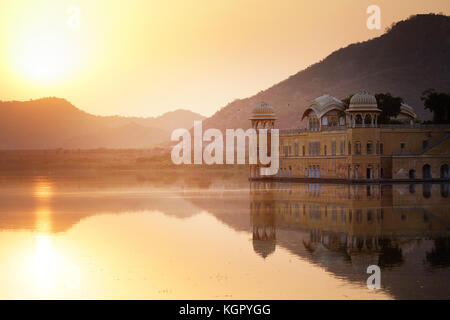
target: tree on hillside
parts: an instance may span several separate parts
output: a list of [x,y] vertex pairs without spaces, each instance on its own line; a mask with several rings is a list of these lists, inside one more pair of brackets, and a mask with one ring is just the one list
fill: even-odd
[[345,107],[345,109],[348,109],[350,104],[350,101],[354,94],[350,94],[350,95],[345,98],[344,98],[341,100],[343,103]]
[[[388,93],[379,93],[375,95],[377,101],[378,107],[382,111],[378,119],[378,123],[382,124],[386,124],[390,122],[391,117],[395,117],[399,114],[401,105],[403,103],[403,99],[400,97],[395,97]],[[354,94],[351,94],[345,98],[341,99],[346,109],[349,109],[350,101]]]
[[424,108],[430,110],[433,114],[433,122],[436,123],[446,124],[450,123],[450,94],[445,93],[441,92],[437,92],[433,89],[427,89],[422,94],[421,99],[424,103]]
[[379,93],[375,95],[376,101],[377,99],[378,108],[381,109],[381,113],[378,119],[378,124],[386,124],[390,122],[391,117],[396,117],[400,112],[401,104],[403,103],[403,99],[400,97],[395,97],[388,93]]

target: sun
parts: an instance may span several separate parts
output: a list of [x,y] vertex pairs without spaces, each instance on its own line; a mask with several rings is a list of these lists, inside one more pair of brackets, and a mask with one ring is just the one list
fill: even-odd
[[50,37],[39,37],[27,41],[22,47],[19,54],[19,66],[22,73],[31,80],[43,82],[58,80],[69,73],[72,68],[73,62],[73,51],[69,43],[62,38]]

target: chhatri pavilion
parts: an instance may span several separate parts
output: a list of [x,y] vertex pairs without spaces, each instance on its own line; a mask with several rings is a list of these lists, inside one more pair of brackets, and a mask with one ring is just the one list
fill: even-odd
[[[394,119],[401,124],[380,125],[378,121],[380,113],[375,96],[365,91],[361,91],[352,97],[348,109],[341,100],[327,94],[314,99],[301,116],[301,120],[306,120],[306,128],[285,130],[280,130],[280,168],[277,175],[269,178],[284,179],[314,179],[362,181],[401,180],[448,180],[450,176],[449,168],[450,160],[450,125],[426,125],[415,123],[417,116],[409,105],[402,104],[399,115]],[[273,128],[277,119],[273,108],[264,102],[253,109],[251,120],[253,128]],[[258,165],[252,165],[250,169],[250,179],[268,178],[259,174]]]

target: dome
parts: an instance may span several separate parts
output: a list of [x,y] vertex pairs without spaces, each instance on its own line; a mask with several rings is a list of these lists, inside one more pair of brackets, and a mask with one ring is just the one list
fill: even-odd
[[254,252],[265,259],[276,250],[276,241],[274,240],[264,241],[266,240],[253,240],[253,246]]
[[274,110],[271,106],[264,102],[261,102],[261,103],[253,108],[252,113],[252,118],[250,119],[276,119]]
[[402,102],[400,110],[400,114],[408,116],[412,118],[413,119],[417,119],[417,116],[412,107]]
[[342,111],[343,112],[345,108],[342,101],[328,94],[325,94],[313,100],[310,106],[304,111],[302,117],[302,121],[312,110],[316,114],[317,118],[320,118],[328,112],[332,110]]
[[364,90],[356,94],[350,99],[350,103],[349,108],[351,110],[357,109],[358,110],[370,110],[374,109],[376,111],[382,111],[380,110],[379,110],[377,105],[377,101],[374,95],[371,94]]
[[350,105],[377,105],[377,102],[375,96],[371,94],[364,90],[352,96],[351,100],[350,101]]

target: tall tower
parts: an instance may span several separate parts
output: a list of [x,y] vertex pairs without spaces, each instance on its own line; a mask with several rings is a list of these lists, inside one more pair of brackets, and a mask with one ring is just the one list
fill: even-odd
[[251,179],[260,178],[260,168],[264,166],[259,163],[259,138],[258,129],[268,129],[267,140],[267,148],[268,154],[270,157],[271,147],[271,132],[270,130],[274,128],[275,124],[276,118],[274,109],[265,102],[261,102],[261,103],[252,109],[252,115],[250,119],[252,124],[252,128],[256,130],[257,134],[257,144],[258,164],[250,164],[250,169],[249,178]]

